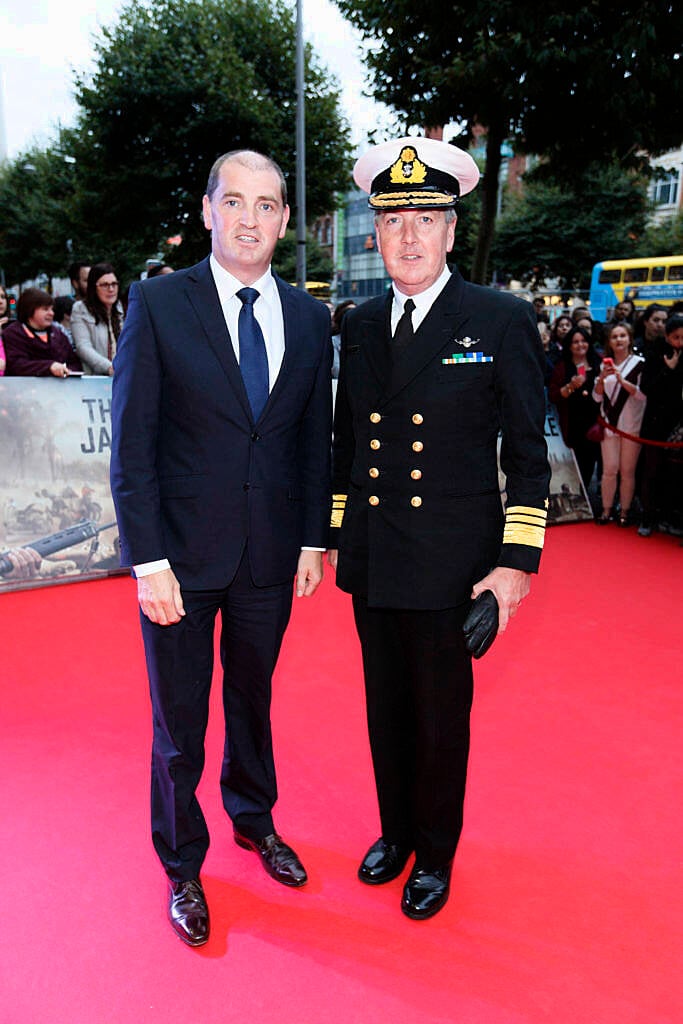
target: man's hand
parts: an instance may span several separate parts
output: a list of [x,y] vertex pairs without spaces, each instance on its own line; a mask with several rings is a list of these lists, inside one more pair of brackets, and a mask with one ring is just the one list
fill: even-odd
[[483,579],[474,585],[471,596],[474,600],[482,591],[490,590],[495,594],[499,607],[499,624],[498,633],[504,633],[510,619],[515,615],[522,600],[530,591],[530,574],[520,570],[504,567],[496,567]]
[[38,576],[42,560],[40,555],[31,547],[26,547],[9,550],[5,554],[14,568],[3,576],[3,580],[19,580],[30,579]]
[[323,577],[323,553],[318,551],[302,550],[299,557],[296,580],[296,597],[309,597],[315,592]]
[[164,626],[177,623],[185,614],[179,583],[171,568],[137,578],[138,600],[142,611],[151,622]]
[[338,557],[338,549],[330,549],[327,553],[327,557],[328,563],[332,569],[336,571],[337,567]]

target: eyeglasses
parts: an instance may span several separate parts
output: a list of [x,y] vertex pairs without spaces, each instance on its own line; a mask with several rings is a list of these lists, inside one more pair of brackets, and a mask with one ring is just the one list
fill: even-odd
[[118,288],[119,284],[117,280],[113,282],[97,282],[97,288],[103,288],[109,289]]

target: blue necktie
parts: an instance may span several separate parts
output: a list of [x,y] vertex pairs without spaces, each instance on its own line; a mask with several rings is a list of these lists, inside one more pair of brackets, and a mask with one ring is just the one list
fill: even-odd
[[238,321],[238,330],[241,372],[255,423],[259,418],[269,396],[269,369],[263,333],[254,313],[254,303],[260,294],[255,288],[245,287],[235,293],[242,303]]

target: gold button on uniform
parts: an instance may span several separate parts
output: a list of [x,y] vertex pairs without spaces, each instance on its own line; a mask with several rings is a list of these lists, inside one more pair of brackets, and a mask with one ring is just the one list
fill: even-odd
[[378,478],[379,476],[379,471],[377,468],[373,467],[369,469],[369,476],[374,479]]
[[420,441],[416,441],[412,443],[412,450],[416,452],[422,452],[424,447],[423,443]]
[[374,424],[376,424],[380,422],[382,418],[380,414],[376,412],[372,412],[369,417],[371,422]]
[[413,424],[417,425],[421,425],[423,422],[423,416],[419,413],[415,413],[412,417]]
[[421,479],[422,475],[422,473],[419,469],[415,469],[411,471],[410,475],[413,480],[417,480]]
[[422,498],[418,496],[415,496],[411,498],[411,505],[415,508],[419,508],[422,504]]
[[379,501],[380,501],[379,497],[375,496],[376,495],[372,495],[368,498],[370,506],[375,506],[379,505]]
[[377,439],[372,439],[370,442],[370,446],[372,450],[379,450],[381,446],[380,441]]

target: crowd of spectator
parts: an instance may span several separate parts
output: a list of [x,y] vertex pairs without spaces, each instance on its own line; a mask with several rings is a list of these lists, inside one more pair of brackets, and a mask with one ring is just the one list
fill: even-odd
[[[586,492],[601,495],[596,505],[596,522],[602,525],[615,522],[625,527],[639,519],[639,534],[647,537],[656,529],[683,535],[683,451],[665,445],[681,441],[683,415],[683,302],[666,307],[654,302],[639,314],[630,298],[619,301],[606,324],[593,320],[589,307],[577,305],[550,319],[551,308],[540,295],[532,300],[546,356],[546,383],[550,400],[556,405],[563,439],[573,451]],[[54,297],[40,288],[27,288],[20,295],[13,320],[7,291],[0,285],[0,375],[33,376],[112,375],[117,344],[125,317],[125,300],[114,268],[109,262],[75,262],[68,271],[72,294]],[[355,302],[348,300],[330,309],[334,353],[332,377],[338,377],[342,321]],[[158,261],[148,267],[148,278],[173,272],[172,268]]]
[[600,497],[595,520],[600,526],[614,522],[625,528],[639,520],[638,534],[647,538],[656,529],[683,537],[683,451],[679,446],[683,437],[683,302],[667,307],[653,302],[638,315],[632,301],[623,299],[605,324],[592,319],[589,308],[578,306],[560,315],[549,325],[546,306],[534,305],[546,356],[546,380],[550,400],[556,405],[563,439],[574,452],[584,488],[589,495],[595,481]]

